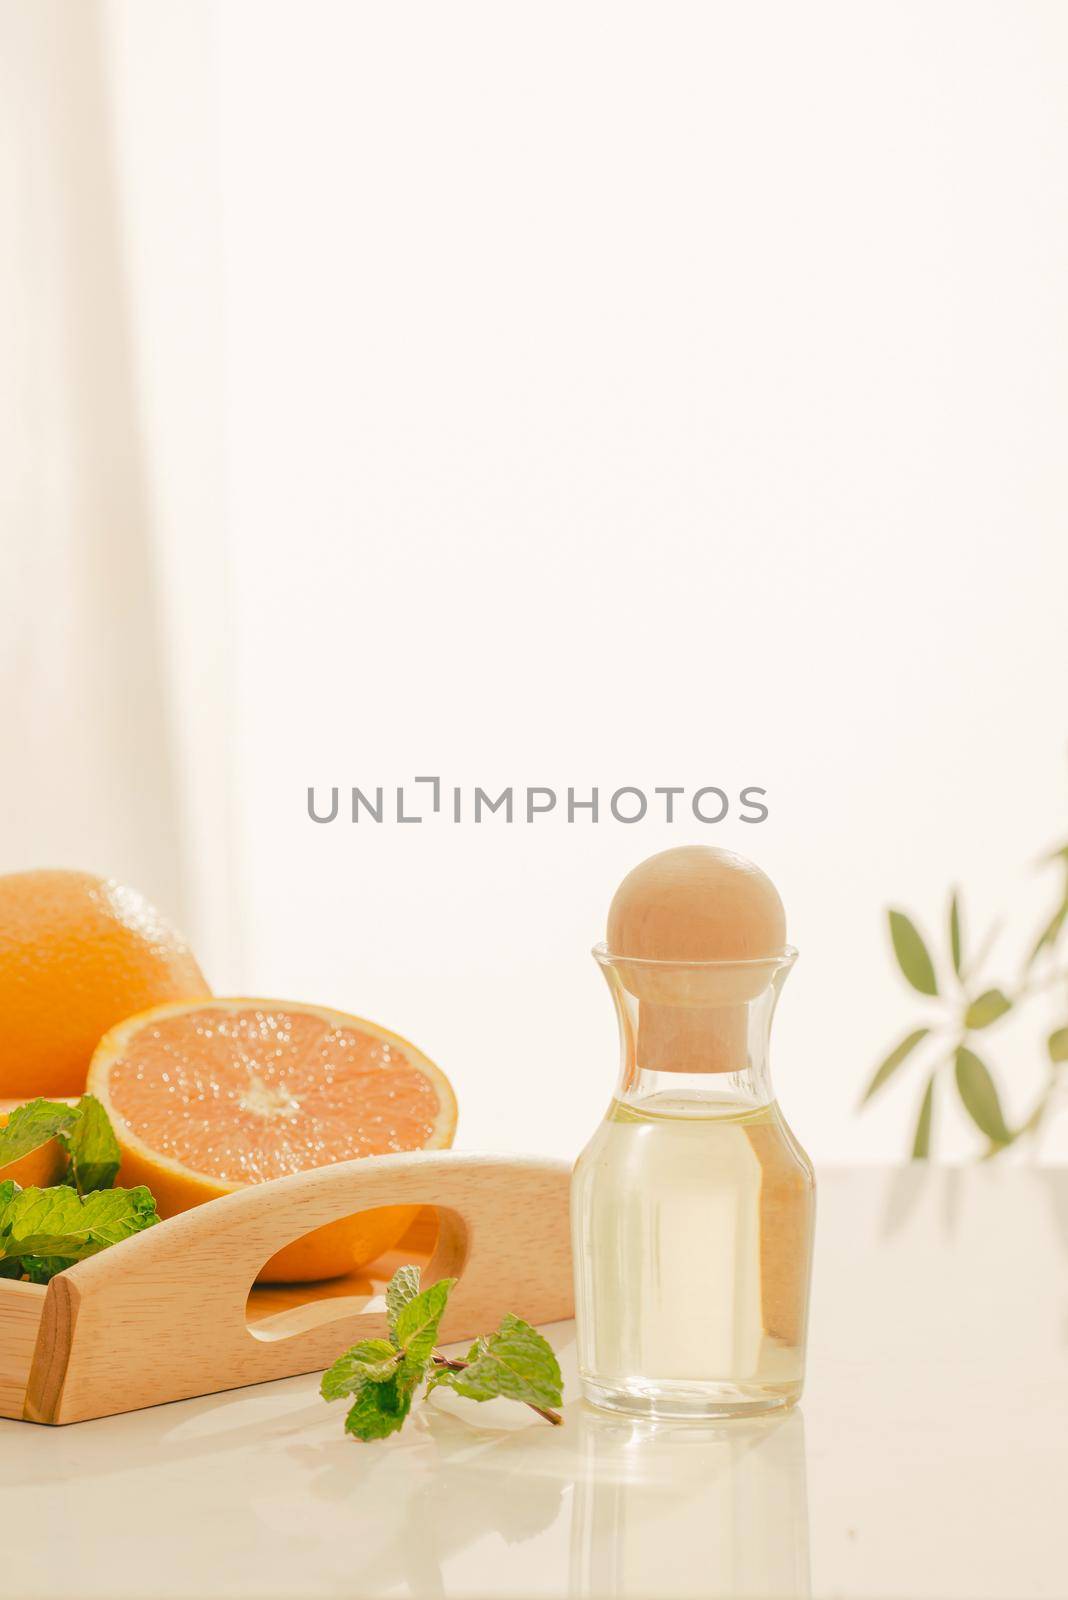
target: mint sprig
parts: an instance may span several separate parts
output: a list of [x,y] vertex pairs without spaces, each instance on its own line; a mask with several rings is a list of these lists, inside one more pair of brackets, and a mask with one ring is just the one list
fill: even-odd
[[474,1342],[464,1362],[441,1362],[430,1375],[428,1392],[445,1385],[466,1398],[482,1401],[500,1396],[528,1404],[543,1414],[560,1401],[562,1383],[560,1369],[551,1347],[531,1325],[508,1313],[496,1332]]
[[326,1401],[349,1398],[353,1401],[345,1422],[346,1431],[363,1442],[384,1438],[400,1430],[409,1415],[416,1388],[426,1378],[426,1395],[442,1385],[478,1402],[501,1397],[523,1402],[556,1426],[563,1421],[555,1407],[562,1405],[562,1379],[555,1355],[545,1339],[525,1321],[507,1314],[495,1332],[474,1342],[466,1360],[445,1359],[433,1348],[455,1279],[444,1277],[423,1291],[418,1266],[400,1267],[387,1288],[386,1304],[389,1338],[364,1340],[347,1350],[322,1377],[321,1394]]
[[0,1131],[0,1171],[56,1138],[67,1154],[67,1170],[63,1180],[83,1195],[93,1191],[112,1188],[120,1165],[119,1146],[104,1106],[93,1095],[83,1095],[76,1107],[40,1098],[16,1108]]
[[148,1188],[100,1191],[84,1196],[65,1186],[19,1189],[10,1179],[0,1186],[0,1262],[20,1262],[22,1271],[34,1282],[46,1282],[57,1272],[141,1231],[157,1222],[155,1201]]
[[413,1265],[405,1265],[398,1269],[387,1287],[385,1298],[390,1326],[393,1327],[402,1307],[420,1294],[421,1278],[420,1269]]
[[48,1189],[24,1188],[12,1196],[0,1216],[0,1252],[5,1256],[62,1257],[80,1261],[108,1246],[118,1243],[156,1220],[156,1202],[147,1188],[99,1191],[83,1197],[63,1185]]
[[120,1162],[119,1146],[103,1104],[86,1094],[75,1107],[39,1098],[14,1110],[0,1131],[0,1171],[56,1138],[66,1151],[67,1167],[61,1183],[49,1188],[21,1188],[12,1178],[0,1182],[0,1278],[25,1279],[43,1285],[59,1272],[158,1222],[155,1200],[147,1188],[113,1189]]
[[385,1382],[394,1375],[398,1362],[398,1351],[390,1341],[374,1339],[360,1342],[340,1357],[324,1375],[321,1385],[321,1395],[328,1401],[357,1395],[370,1383]]
[[389,1319],[391,1340],[402,1350],[407,1361],[423,1370],[432,1356],[440,1323],[451,1291],[456,1281],[452,1278],[443,1278],[405,1302],[395,1316]]
[[67,1179],[80,1195],[112,1188],[120,1166],[121,1154],[118,1142],[104,1106],[94,1096],[86,1094],[78,1103],[78,1121],[63,1140],[69,1156],[70,1168]]
[[38,1149],[54,1138],[63,1136],[73,1130],[80,1118],[80,1110],[69,1105],[39,1098],[18,1107],[11,1112],[4,1126],[0,1128],[0,1170]]

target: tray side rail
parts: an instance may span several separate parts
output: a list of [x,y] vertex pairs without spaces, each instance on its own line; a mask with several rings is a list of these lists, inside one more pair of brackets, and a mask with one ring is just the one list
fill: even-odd
[[381,1301],[354,1308],[352,1299],[316,1302],[315,1285],[306,1286],[309,1308],[292,1319],[293,1332],[253,1333],[245,1315],[249,1292],[261,1268],[279,1249],[317,1228],[360,1211],[399,1204],[435,1207],[439,1218],[437,1246],[422,1281],[458,1276],[441,1330],[442,1343],[466,1339],[490,1330],[507,1310],[534,1322],[558,1321],[573,1314],[566,1163],[544,1159],[474,1155],[447,1150],[363,1158],[257,1185],[179,1215],[55,1277],[45,1295],[22,1415],[29,1420],[54,1424],[78,1421],[324,1368],[353,1341],[387,1333]]

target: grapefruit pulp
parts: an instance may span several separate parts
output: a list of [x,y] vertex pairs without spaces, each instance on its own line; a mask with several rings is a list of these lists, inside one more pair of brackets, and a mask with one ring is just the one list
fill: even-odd
[[[129,1018],[102,1037],[91,1062],[88,1087],[108,1109],[122,1152],[119,1184],[149,1186],[164,1218],[254,1183],[362,1156],[451,1146],[456,1124],[456,1100],[446,1076],[408,1041],[363,1019],[321,1007],[264,999],[235,998],[162,1005]],[[305,1282],[343,1275],[369,1263],[398,1242],[420,1209],[412,1206],[376,1210],[332,1223],[283,1248],[263,1269],[260,1282]]]

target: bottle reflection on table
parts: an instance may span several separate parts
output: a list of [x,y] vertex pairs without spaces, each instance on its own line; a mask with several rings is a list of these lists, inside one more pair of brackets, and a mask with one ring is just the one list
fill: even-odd
[[704,1600],[769,1596],[805,1600],[811,1595],[804,1422],[799,1409],[778,1417],[730,1420],[720,1423],[657,1421],[631,1418],[582,1405],[569,1410],[568,1423],[581,1433],[582,1469],[577,1476],[571,1534],[570,1593],[591,1600],[609,1597],[700,1596]]

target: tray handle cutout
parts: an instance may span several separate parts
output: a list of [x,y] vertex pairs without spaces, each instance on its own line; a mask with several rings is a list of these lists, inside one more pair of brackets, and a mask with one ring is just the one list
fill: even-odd
[[443,1277],[462,1277],[468,1254],[468,1228],[459,1213],[447,1208],[422,1208],[415,1224],[393,1248],[374,1262],[348,1276],[317,1282],[288,1284],[256,1283],[249,1296],[246,1313],[247,1326],[254,1337],[265,1340],[287,1339],[307,1330],[364,1313],[383,1314],[385,1310],[384,1288],[395,1269],[405,1262],[419,1265],[426,1286]]

